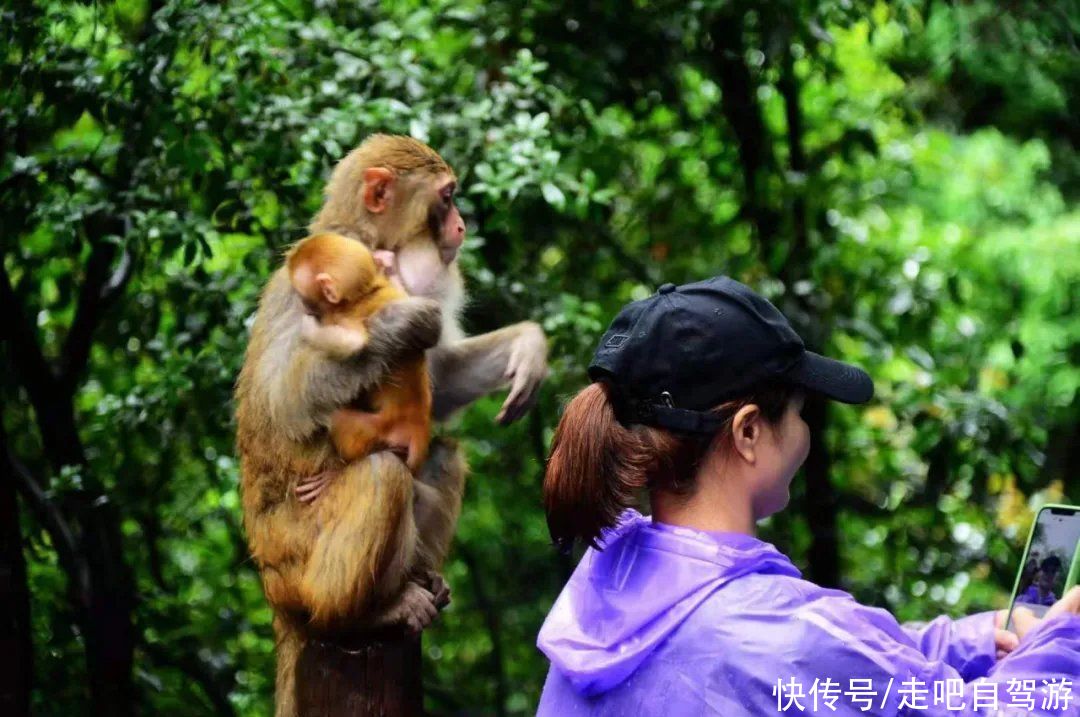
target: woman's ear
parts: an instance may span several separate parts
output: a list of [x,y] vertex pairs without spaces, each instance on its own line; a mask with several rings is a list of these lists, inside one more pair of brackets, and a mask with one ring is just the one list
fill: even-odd
[[732,421],[732,440],[735,451],[748,463],[753,464],[756,460],[756,455],[762,431],[761,410],[756,404],[748,404],[739,409]]

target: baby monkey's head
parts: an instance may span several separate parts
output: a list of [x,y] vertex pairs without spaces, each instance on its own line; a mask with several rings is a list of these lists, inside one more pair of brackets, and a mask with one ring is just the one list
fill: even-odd
[[345,310],[388,283],[373,254],[363,243],[335,233],[321,233],[307,237],[296,244],[288,253],[286,263],[291,282],[307,307],[319,316],[327,312]]

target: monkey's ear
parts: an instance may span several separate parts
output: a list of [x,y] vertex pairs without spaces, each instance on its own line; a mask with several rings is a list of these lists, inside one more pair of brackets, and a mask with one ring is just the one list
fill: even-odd
[[342,298],[338,290],[335,282],[330,274],[324,272],[318,274],[315,279],[326,301],[331,304],[338,304]]
[[364,170],[363,181],[363,201],[366,208],[373,213],[381,213],[389,206],[395,177],[391,170],[381,167],[371,167]]

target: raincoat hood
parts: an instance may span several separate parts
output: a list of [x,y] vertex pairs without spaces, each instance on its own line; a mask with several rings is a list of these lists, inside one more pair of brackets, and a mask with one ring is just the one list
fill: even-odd
[[581,696],[601,694],[622,682],[715,591],[737,577],[752,573],[802,576],[799,570],[773,545],[743,533],[701,531],[654,522],[633,510],[625,512],[618,524],[601,536],[601,550],[588,550],[553,607],[539,633],[538,646]]

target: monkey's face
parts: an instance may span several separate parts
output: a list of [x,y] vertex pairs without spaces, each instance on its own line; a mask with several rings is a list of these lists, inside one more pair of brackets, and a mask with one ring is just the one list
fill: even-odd
[[419,173],[398,177],[395,193],[398,203],[387,212],[388,217],[401,216],[403,223],[393,228],[387,227],[392,234],[387,237],[395,248],[396,260],[395,277],[409,294],[442,300],[451,292],[453,283],[452,268],[465,238],[465,223],[455,203],[456,177],[447,171],[439,174]]
[[383,168],[368,169],[371,179],[365,180],[365,202],[377,232],[375,249],[389,249],[394,250],[423,238],[435,248],[444,266],[448,266],[455,260],[465,237],[465,224],[455,202],[456,177],[450,172],[431,173],[419,171],[399,176]]
[[429,199],[427,214],[427,226],[429,233],[439,250],[439,255],[444,265],[448,265],[455,260],[465,237],[465,224],[455,202],[455,194],[457,187],[456,178],[448,173],[436,176],[429,186],[434,190],[434,196]]

